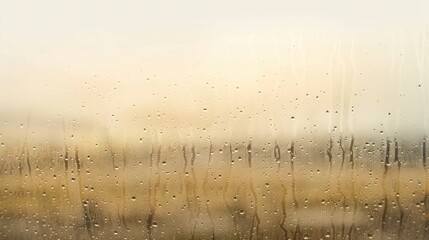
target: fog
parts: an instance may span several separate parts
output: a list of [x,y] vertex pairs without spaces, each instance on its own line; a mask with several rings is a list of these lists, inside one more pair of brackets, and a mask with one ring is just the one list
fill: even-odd
[[184,142],[199,139],[222,141],[233,139],[298,137],[303,135],[326,136],[330,134],[375,136],[422,135],[428,131],[428,38],[427,18],[424,14],[425,4],[419,1],[400,3],[362,1],[358,4],[348,4],[332,1],[318,7],[312,2],[275,1],[270,4],[254,1],[243,2],[227,1],[202,3],[195,1],[180,3],[167,2],[131,1],[124,3],[101,1],[64,3],[55,1],[1,1],[0,50],[0,129],[3,139],[14,138],[22,140],[27,130],[34,139],[63,139],[65,132],[81,131],[80,136],[115,136],[119,139],[156,139],[160,141]]
[[180,1],[116,1],[0,0],[0,239],[338,239],[429,239],[429,172],[427,151],[429,128],[429,4],[422,1],[338,1],[279,1],[190,0]]

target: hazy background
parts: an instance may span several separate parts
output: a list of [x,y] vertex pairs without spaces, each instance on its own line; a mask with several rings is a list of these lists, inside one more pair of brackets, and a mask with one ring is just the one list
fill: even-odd
[[110,136],[119,139],[184,142],[205,139],[213,141],[225,141],[233,139],[277,138],[302,135],[323,136],[330,134],[379,135],[422,135],[428,132],[428,85],[429,5],[423,1],[277,1],[38,1],[0,0],[0,135],[2,143],[9,139],[23,139],[30,134],[30,138],[61,140],[67,136],[74,135],[86,139]]

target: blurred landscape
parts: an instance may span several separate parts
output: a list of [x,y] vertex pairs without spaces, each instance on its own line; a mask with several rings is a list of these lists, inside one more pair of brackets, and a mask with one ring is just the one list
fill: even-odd
[[351,239],[429,239],[429,172],[427,150],[429,131],[429,34],[428,3],[420,0],[400,1],[349,1],[328,0],[321,3],[309,0],[235,1],[228,0],[210,1],[110,1],[0,0],[0,239]]
[[426,143],[419,141],[416,145],[402,144],[392,140],[365,143],[350,137],[313,146],[295,141],[288,143],[267,143],[259,145],[250,142],[200,145],[161,145],[149,147],[143,144],[134,146],[120,146],[107,142],[94,148],[85,148],[67,143],[63,146],[44,145],[31,147],[25,144],[17,149],[2,147],[0,210],[2,226],[0,232],[3,239],[89,239],[93,238],[128,239],[299,239],[425,239],[428,233],[428,170],[425,159]]

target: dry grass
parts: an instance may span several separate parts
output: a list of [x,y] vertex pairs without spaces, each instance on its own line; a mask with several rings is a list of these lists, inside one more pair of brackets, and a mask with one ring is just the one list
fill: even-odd
[[[210,238],[233,239],[265,238],[272,239],[296,238],[321,239],[364,239],[371,238],[410,239],[423,239],[426,220],[425,189],[428,180],[422,167],[402,164],[400,172],[397,163],[387,166],[387,174],[381,160],[369,160],[362,157],[354,159],[354,167],[346,160],[341,170],[341,156],[334,157],[331,171],[327,158],[316,158],[303,154],[296,154],[293,163],[287,149],[281,149],[281,157],[276,156],[273,151],[257,150],[247,151],[245,144],[235,150],[226,145],[216,149],[197,148],[193,154],[190,146],[185,149],[185,156],[182,146],[175,146],[140,150],[130,149],[120,154],[100,151],[91,154],[69,150],[68,171],[64,165],[64,154],[53,150],[30,154],[32,173],[24,166],[21,171],[12,164],[3,166],[1,178],[0,206],[1,238],[10,239],[67,239],[99,238],[164,239],[206,239]],[[116,164],[111,164],[114,155]]]

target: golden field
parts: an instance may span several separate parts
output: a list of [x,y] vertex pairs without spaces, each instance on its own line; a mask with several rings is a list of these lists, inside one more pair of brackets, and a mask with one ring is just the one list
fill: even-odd
[[394,152],[393,147],[387,158],[382,145],[376,153],[354,145],[350,148],[335,144],[320,151],[310,150],[297,142],[281,146],[271,142],[262,146],[246,143],[209,144],[205,146],[181,145],[128,147],[107,145],[91,149],[80,149],[76,146],[27,148],[24,144],[20,151],[3,147],[2,151],[0,207],[1,238],[10,239],[212,239],[425,239],[425,225],[429,222],[427,202],[428,178],[418,154],[414,162],[404,161],[404,151]]

